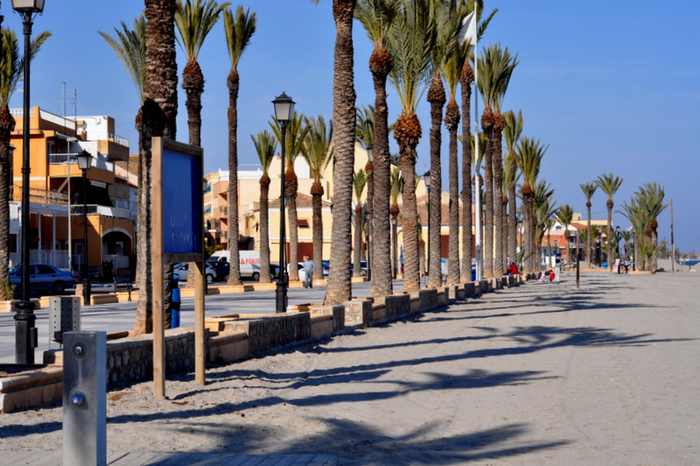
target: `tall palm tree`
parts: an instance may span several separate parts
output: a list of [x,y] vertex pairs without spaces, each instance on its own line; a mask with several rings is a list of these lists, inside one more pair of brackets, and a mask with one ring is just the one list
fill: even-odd
[[262,166],[263,173],[260,180],[261,191],[260,192],[260,219],[259,223],[260,239],[260,256],[261,260],[260,283],[271,283],[270,268],[269,216],[269,188],[271,181],[269,174],[269,169],[277,149],[277,145],[273,136],[268,131],[263,131],[255,137],[251,135],[255,148]]
[[351,280],[350,271],[346,264],[350,263],[352,246],[351,235],[352,187],[356,116],[353,59],[354,50],[352,33],[354,13],[357,0],[333,0],[333,12],[336,28],[336,37],[334,59],[333,110],[335,159],[334,168],[333,217],[331,261],[331,268],[324,303],[328,305],[339,305],[351,298]]
[[[591,233],[591,208],[592,206],[591,199],[598,187],[598,185],[594,182],[587,182],[579,185],[583,193],[587,200],[586,204],[587,208],[587,213],[588,217],[587,224],[587,231]],[[591,262],[591,256],[592,240],[591,235],[587,235],[586,240],[586,260],[590,268]]]
[[234,15],[229,8],[223,10],[224,28],[227,48],[231,64],[231,68],[227,80],[227,84],[229,95],[228,120],[228,166],[229,172],[228,195],[228,232],[227,245],[230,252],[230,261],[231,265],[228,284],[233,285],[241,285],[240,262],[240,257],[238,245],[239,227],[239,203],[237,175],[238,169],[238,160],[237,139],[238,119],[237,102],[240,82],[240,78],[237,67],[241,57],[256,29],[256,14],[244,9],[239,5]]
[[606,205],[608,211],[607,222],[607,244],[606,253],[608,265],[608,269],[612,272],[612,267],[610,263],[612,258],[612,246],[611,242],[612,236],[612,210],[614,206],[613,197],[620,187],[624,179],[609,173],[598,176],[596,182],[598,186],[608,197]]
[[399,146],[401,171],[404,179],[402,224],[403,228],[404,268],[404,291],[416,291],[420,289],[420,281],[417,204],[415,192],[415,166],[417,154],[416,148],[422,134],[420,122],[416,113],[416,107],[427,80],[431,76],[430,63],[430,54],[437,37],[437,24],[430,5],[430,0],[413,0],[403,4],[400,12],[392,26],[389,41],[389,48],[394,57],[394,66],[390,75],[391,81],[397,91],[402,107],[402,111],[394,126],[394,136]]
[[521,137],[517,148],[516,157],[517,164],[523,176],[523,181],[521,189],[523,201],[524,248],[526,261],[525,272],[530,273],[535,272],[538,268],[536,263],[537,259],[536,253],[535,230],[536,218],[534,208],[534,202],[538,177],[542,159],[548,147],[541,144],[539,140],[531,139],[527,137]]
[[630,205],[623,201],[622,208],[622,214],[630,221],[633,231],[633,243],[634,249],[632,254],[634,261],[634,267],[644,271],[644,265],[642,260],[641,262],[640,246],[651,222],[651,220],[647,214],[646,210],[640,204],[638,195],[630,201]]
[[[141,143],[139,161],[139,169],[140,187],[138,203],[138,226],[137,239],[140,246],[137,250],[137,271],[140,293],[136,316],[134,334],[152,333],[152,264],[151,260],[152,248],[152,226],[150,189],[152,177],[152,137],[163,137],[176,140],[177,96],[177,71],[174,24],[176,4],[176,0],[145,0],[144,15],[147,23],[146,36],[146,64],[144,86],[144,100],[141,108],[142,122],[140,130]],[[164,274],[165,282],[165,303],[169,302],[170,282],[172,275],[172,267],[166,265]],[[166,314],[165,322],[170,322]]]
[[[509,202],[508,223],[508,238],[507,255],[511,261],[515,261],[517,254],[517,241],[518,223],[516,194],[517,180],[521,177],[517,167],[516,156],[516,148],[524,127],[524,120],[520,109],[517,115],[511,110],[503,114],[505,124],[503,134],[506,145],[507,154],[504,160],[504,185],[507,185],[508,198]],[[506,177],[506,167],[508,167],[508,174]]]
[[[501,105],[509,84],[514,69],[518,64],[517,55],[511,56],[507,48],[501,49],[500,45],[496,44],[484,49],[482,56],[479,61],[480,74],[478,83],[484,104],[484,109],[481,120],[484,132],[489,139],[485,155],[486,216],[485,217],[486,231],[484,244],[485,248],[484,273],[486,277],[492,277],[496,272],[500,275],[505,268],[501,242],[507,240],[504,232],[502,204],[497,197],[501,195],[503,180],[502,153],[502,133],[505,125],[505,121],[501,112]],[[493,257],[494,245],[496,255]]]
[[374,112],[372,178],[373,191],[372,200],[372,283],[371,296],[391,295],[393,291],[390,255],[391,246],[390,223],[390,189],[389,132],[386,82],[393,65],[393,59],[387,48],[387,34],[398,12],[399,0],[358,0],[355,16],[363,26],[374,46],[369,62],[369,68],[372,75],[375,94]]
[[[457,87],[464,64],[468,57],[465,47],[455,43],[448,56],[443,69],[443,76],[447,85],[449,97],[446,108],[444,122],[449,135],[449,160],[448,164],[449,182],[449,227],[447,284],[452,285],[460,282],[460,273],[459,234],[455,233],[459,231],[459,178],[458,139],[457,132],[459,128],[460,118],[460,110],[456,100]],[[467,237],[467,231],[463,229],[463,235]]]
[[355,224],[354,247],[353,272],[354,276],[359,277],[361,276],[361,263],[362,241],[363,204],[362,206],[361,197],[367,184],[367,175],[365,171],[361,169],[354,174],[353,185],[356,200],[355,213]]
[[572,262],[571,258],[570,237],[568,228],[571,224],[573,220],[574,210],[572,206],[568,204],[564,205],[561,205],[556,215],[558,222],[562,224],[565,233],[567,257],[567,261],[570,265]]
[[217,22],[222,11],[231,4],[227,2],[220,5],[214,0],[210,0],[205,3],[201,0],[177,0],[175,16],[175,24],[179,33],[178,42],[187,58],[187,62],[183,70],[183,88],[187,94],[186,107],[188,115],[189,139],[189,144],[199,147],[201,146],[201,96],[204,90],[204,77],[197,59],[200,51],[207,36]]
[[44,31],[37,35],[30,43],[30,57],[20,57],[19,43],[15,33],[10,29],[3,27],[0,30],[0,175],[0,285],[0,300],[7,300],[5,284],[9,286],[10,216],[10,189],[12,184],[11,161],[11,134],[15,127],[16,122],[9,109],[9,101],[16,88],[18,81],[23,77],[24,69],[24,60],[28,58],[30,62],[36,55],[43,44],[51,35],[49,31]]
[[[475,75],[469,61],[474,59],[471,53],[472,47],[477,45],[466,42],[460,46],[461,53],[465,57],[459,80],[461,86],[462,108],[462,146],[463,150],[462,173],[463,187],[462,191],[463,233],[462,246],[463,254],[461,275],[463,281],[471,281],[471,274],[473,241],[472,234],[472,183],[465,180],[472,180],[471,172],[473,163],[472,156],[472,145],[463,141],[472,141],[471,126],[471,108],[472,86],[475,80]],[[498,11],[496,8],[483,20],[484,0],[470,0],[460,3],[460,17],[464,17],[476,8],[477,18],[477,37],[481,38],[488,25]],[[479,193],[479,187],[475,191]]]
[[[364,168],[366,176],[367,192],[365,207],[370,216],[373,212],[374,180],[373,179],[373,163],[369,156],[370,152],[370,147],[373,146],[374,136],[374,122],[375,114],[374,109],[370,104],[369,108],[364,106],[356,112],[357,116],[356,137],[362,148],[366,150],[368,154],[368,159]],[[364,222],[367,230],[366,236],[369,237],[370,225],[372,220],[371,218]],[[372,243],[368,240],[366,248],[369,254]],[[368,264],[368,267],[372,265]]]
[[391,204],[390,210],[392,230],[391,232],[392,244],[392,257],[391,261],[392,267],[392,275],[394,279],[397,277],[398,269],[398,254],[397,233],[398,217],[400,213],[400,208],[398,204],[398,198],[402,195],[404,181],[400,170],[397,166],[391,172],[390,188]]
[[310,128],[306,138],[306,142],[302,147],[302,154],[310,168],[310,176],[314,181],[310,193],[312,197],[312,211],[313,260],[315,264],[315,268],[320,273],[323,269],[323,239],[322,200],[324,189],[321,182],[322,176],[333,156],[332,142],[333,138],[333,127],[332,120],[327,126],[324,117],[320,115],[318,117],[309,119],[306,125]]
[[[304,116],[294,112],[293,118],[288,124],[285,135],[286,172],[280,176],[284,176],[285,184],[285,194],[287,201],[287,207],[289,234],[289,263],[294,264],[298,261],[298,227],[297,206],[296,202],[298,190],[298,179],[294,169],[295,161],[296,157],[301,153],[306,136],[309,131],[309,127],[306,123]],[[281,124],[274,118],[270,125],[281,146],[282,143]],[[294,281],[299,281],[298,267],[289,267],[289,280]]]

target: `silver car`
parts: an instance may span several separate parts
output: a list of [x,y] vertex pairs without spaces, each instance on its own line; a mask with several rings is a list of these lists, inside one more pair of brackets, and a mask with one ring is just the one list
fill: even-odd
[[[41,294],[42,292],[57,295],[64,294],[66,289],[74,286],[75,282],[71,273],[46,264],[36,264],[30,266],[30,291]],[[10,270],[10,283],[16,286],[15,296],[19,296],[21,292],[21,265],[17,265]]]

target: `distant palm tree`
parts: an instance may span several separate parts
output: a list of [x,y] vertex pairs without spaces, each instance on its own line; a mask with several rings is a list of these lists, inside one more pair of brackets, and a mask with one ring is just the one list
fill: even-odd
[[[151,214],[152,204],[150,196],[152,173],[152,137],[163,137],[175,140],[176,134],[178,101],[177,96],[177,71],[174,21],[176,5],[176,0],[145,0],[144,15],[147,23],[146,38],[146,68],[144,84],[144,101],[141,109],[142,123],[140,130],[141,144],[139,162],[139,175],[141,188],[138,203],[138,224],[137,273],[140,293],[136,316],[134,334],[139,335],[152,332],[152,266],[151,257],[152,219]],[[164,270],[165,287],[164,306],[168,309],[172,267],[169,263]],[[166,323],[170,321],[167,311],[164,319]]]
[[306,142],[302,147],[302,154],[310,169],[310,176],[314,181],[310,193],[312,197],[312,211],[313,260],[315,264],[315,268],[323,279],[323,231],[322,208],[324,189],[321,181],[323,173],[333,157],[332,143],[333,139],[333,125],[331,120],[327,126],[322,115],[309,119],[306,125],[310,128],[306,138]]
[[231,68],[227,80],[227,84],[229,95],[228,120],[228,160],[229,180],[227,192],[228,209],[227,216],[228,231],[227,246],[230,253],[230,259],[231,267],[228,281],[228,285],[241,285],[240,262],[240,257],[238,245],[239,227],[239,217],[238,168],[238,154],[237,139],[238,119],[237,102],[240,82],[240,78],[237,67],[241,57],[256,29],[256,14],[244,9],[239,5],[234,15],[229,8],[223,10],[224,28],[227,48],[231,64]]
[[[373,161],[369,158],[370,150],[370,146],[373,146],[374,138],[375,114],[374,107],[370,105],[369,108],[363,106],[362,109],[357,109],[356,137],[362,148],[366,150],[368,154],[368,159],[364,168],[367,178],[367,192],[365,208],[367,212],[371,215],[373,214],[373,202],[375,183],[374,184]],[[370,236],[369,230],[373,220],[371,218],[364,223],[367,230],[367,237]],[[368,241],[367,250],[369,253],[371,246],[371,241]],[[371,267],[370,263],[367,267]]]
[[372,75],[375,94],[374,112],[372,178],[373,191],[372,200],[372,239],[371,243],[372,271],[372,283],[371,296],[384,296],[392,294],[393,290],[390,254],[391,250],[390,217],[390,167],[388,110],[386,86],[387,78],[393,66],[393,59],[387,48],[387,34],[398,12],[399,0],[358,0],[355,16],[362,24],[374,46],[369,62],[369,68]]
[[634,249],[632,253],[634,260],[633,267],[640,270],[644,270],[644,265],[642,260],[641,262],[640,246],[652,221],[647,214],[646,210],[640,206],[639,197],[633,197],[629,205],[623,201],[621,213],[630,221],[633,232],[633,245]]
[[415,192],[415,167],[417,155],[416,148],[423,132],[416,111],[417,104],[427,78],[430,74],[430,54],[437,38],[436,21],[431,9],[431,0],[415,0],[404,4],[392,27],[389,42],[389,49],[394,57],[393,68],[390,77],[403,107],[394,127],[394,136],[399,146],[401,171],[404,179],[402,225],[403,229],[404,267],[404,291],[416,291],[420,289],[420,275],[417,203]]
[[175,16],[175,24],[179,33],[178,42],[187,58],[187,62],[183,70],[183,87],[187,95],[186,106],[188,115],[189,137],[189,144],[199,147],[201,146],[201,96],[204,90],[204,77],[197,59],[200,51],[207,36],[217,22],[222,11],[231,4],[227,2],[220,5],[214,0],[209,0],[206,4],[201,0],[177,0]]
[[523,175],[523,181],[521,190],[523,199],[523,211],[524,243],[525,255],[528,259],[527,264],[524,268],[526,273],[531,273],[537,271],[536,242],[535,232],[536,220],[536,214],[534,208],[535,190],[541,165],[541,161],[548,147],[541,144],[539,140],[534,140],[527,137],[522,137],[519,142],[516,154],[516,158],[519,168]]
[[[613,197],[620,187],[623,181],[623,179],[612,174],[608,172],[608,174],[601,175],[597,178],[596,182],[598,186],[608,197],[606,205],[608,211],[607,224],[607,242],[606,255],[608,264],[610,264],[612,257],[612,246],[611,242],[612,236],[612,210],[614,206]],[[608,268],[612,273],[612,267],[610,266]]]
[[260,283],[271,283],[270,266],[269,216],[269,188],[271,180],[269,176],[269,169],[277,149],[277,145],[273,136],[268,131],[263,131],[255,137],[251,135],[255,148],[262,166],[263,173],[260,179],[260,219],[259,223],[260,241],[260,256],[261,260]]
[[362,206],[361,197],[367,183],[367,175],[365,171],[361,169],[354,173],[353,186],[356,200],[355,215],[355,227],[354,248],[353,271],[354,276],[359,277],[361,276],[361,263],[362,241],[363,204]]
[[[519,109],[517,116],[513,111],[508,111],[503,114],[505,123],[503,135],[506,145],[507,154],[504,160],[504,185],[507,185],[507,189],[509,204],[508,223],[508,240],[507,255],[511,261],[515,261],[517,256],[517,236],[518,232],[517,199],[516,195],[517,181],[521,177],[517,167],[516,156],[516,148],[523,130],[524,122],[522,113]],[[506,167],[509,167],[507,173],[506,172]]]
[[[534,249],[536,258],[542,258],[541,250],[542,240],[545,233],[549,233],[553,227],[554,221],[556,215],[557,209],[552,197],[555,190],[543,179],[537,183],[533,200],[533,207],[535,212],[536,222],[535,233],[536,239],[536,248]],[[551,243],[548,242],[549,251],[551,251]]]
[[[286,130],[285,135],[286,172],[283,174],[285,182],[285,194],[287,201],[288,226],[289,230],[289,263],[293,264],[298,261],[298,224],[297,209],[298,179],[294,169],[296,157],[300,154],[309,128],[303,115],[294,112],[293,118],[289,123]],[[270,125],[281,146],[282,138],[280,122],[274,118]],[[289,281],[299,281],[298,267],[289,267]]]
[[557,220],[562,224],[565,233],[567,257],[567,261],[570,265],[572,263],[571,256],[570,240],[570,236],[568,230],[569,225],[571,224],[573,220],[574,210],[571,205],[567,204],[565,205],[561,205],[557,213]]
[[398,203],[398,199],[403,191],[403,177],[399,168],[395,167],[391,172],[390,192],[391,200],[391,205],[390,210],[392,230],[391,236],[392,238],[392,257],[391,261],[392,265],[392,275],[394,279],[397,278],[398,270],[398,254],[397,233],[398,217],[400,213],[400,209]]
[[[483,130],[489,140],[485,156],[486,215],[484,220],[486,224],[484,270],[485,277],[492,277],[495,273],[502,274],[505,269],[502,242],[507,240],[503,223],[502,202],[497,198],[502,194],[503,175],[502,152],[502,133],[505,126],[505,121],[501,112],[501,105],[507,90],[514,69],[518,64],[517,55],[511,56],[507,48],[502,50],[500,45],[493,45],[485,49],[480,60],[479,67],[480,73],[478,84],[484,103],[484,109],[481,120]],[[493,258],[494,242],[496,254]]]
[[[588,217],[587,224],[587,231],[591,233],[591,208],[592,206],[591,199],[597,189],[598,185],[594,182],[587,182],[579,185],[583,193],[587,200],[586,204],[587,208],[587,213]],[[592,239],[590,234],[586,238],[586,260],[590,268],[591,262]]]
[[[20,56],[18,39],[12,30],[2,27],[0,31],[0,127],[0,284],[9,286],[10,217],[10,201],[12,181],[11,146],[11,134],[15,127],[16,122],[9,109],[9,100],[16,89],[16,85],[24,74],[24,65],[26,57]],[[47,31],[43,31],[30,42],[30,61],[35,57],[43,44],[52,34]],[[0,300],[7,300],[6,291],[6,286],[0,286]],[[28,131],[27,127],[23,131]]]
[[657,270],[658,235],[657,231],[658,223],[657,219],[660,214],[667,206],[663,203],[665,194],[663,188],[659,185],[655,183],[645,183],[636,193],[640,207],[645,212],[646,216],[649,220],[648,231],[647,235],[653,246],[654,255],[651,258],[651,271]]
[[328,305],[339,305],[350,299],[352,290],[350,271],[346,264],[350,263],[352,246],[351,235],[352,183],[354,160],[354,152],[356,116],[353,59],[354,52],[352,31],[356,0],[333,0],[333,15],[336,27],[336,36],[334,62],[333,101],[333,112],[332,116],[335,134],[334,141],[335,153],[334,176],[332,245],[330,263],[332,263],[324,303]]

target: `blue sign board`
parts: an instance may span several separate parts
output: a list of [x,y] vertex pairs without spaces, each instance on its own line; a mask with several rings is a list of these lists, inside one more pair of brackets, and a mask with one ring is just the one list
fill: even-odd
[[163,181],[163,254],[195,254],[202,253],[203,240],[201,235],[203,218],[202,191],[202,179],[201,162],[199,158],[164,147],[162,171]]

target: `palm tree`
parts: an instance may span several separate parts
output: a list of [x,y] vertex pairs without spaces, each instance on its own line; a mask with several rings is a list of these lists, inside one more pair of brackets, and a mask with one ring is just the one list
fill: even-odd
[[[134,334],[152,333],[152,268],[151,255],[152,221],[151,214],[152,204],[150,196],[152,159],[152,138],[161,136],[170,139],[176,139],[177,96],[177,71],[174,21],[176,5],[175,0],[145,0],[144,15],[147,23],[146,36],[146,64],[144,86],[144,100],[141,108],[142,122],[140,133],[141,142],[139,164],[140,189],[138,203],[138,243],[141,247],[137,249],[137,271],[140,293],[136,316]],[[165,265],[165,303],[169,302],[170,280],[172,276],[172,267]],[[170,322],[166,315],[165,322]]]
[[[298,154],[300,154],[309,128],[304,117],[295,111],[293,117],[288,125],[285,134],[286,172],[283,174],[285,182],[285,194],[287,201],[287,207],[289,234],[289,263],[294,264],[298,261],[298,222],[296,201],[298,190],[298,179],[294,169],[294,162]],[[282,143],[281,126],[278,119],[274,118],[270,125],[281,146]],[[289,267],[289,281],[299,281],[297,267]]]
[[404,257],[404,291],[416,291],[420,289],[420,281],[417,204],[415,192],[415,178],[416,148],[422,134],[420,122],[416,113],[416,106],[430,72],[430,54],[437,37],[436,21],[430,6],[430,0],[414,0],[404,3],[391,29],[389,48],[394,57],[394,66],[390,75],[392,83],[397,91],[402,107],[401,113],[395,124],[394,136],[399,146],[401,171],[404,179],[403,198],[403,214],[402,218]]
[[[370,104],[369,108],[363,106],[363,109],[357,109],[356,139],[367,152],[368,158],[364,169],[366,174],[367,194],[365,206],[366,211],[370,217],[373,211],[372,207],[374,191],[373,172],[373,164],[370,156],[370,150],[374,140],[374,122],[375,114],[374,109]],[[369,237],[371,218],[364,222],[367,230],[366,236]],[[371,246],[368,240],[366,247],[368,254]]]
[[353,272],[354,276],[359,277],[361,276],[361,263],[362,241],[363,206],[361,201],[361,197],[367,183],[367,173],[361,169],[353,175],[353,186],[356,200],[355,215],[354,255],[353,264]]
[[[623,181],[623,179],[612,174],[608,172],[608,174],[601,175],[597,178],[596,182],[598,186],[608,197],[606,204],[608,212],[607,223],[607,249],[606,256],[609,264],[612,258],[612,246],[611,242],[612,234],[612,210],[614,205],[613,201],[613,197],[620,187]],[[608,269],[612,272],[612,267],[609,265]]]
[[393,293],[391,262],[389,256],[391,247],[390,224],[390,175],[388,111],[386,87],[387,78],[392,68],[393,59],[387,48],[387,36],[390,27],[398,13],[399,2],[395,0],[358,0],[355,16],[362,24],[374,46],[369,62],[369,68],[372,74],[375,96],[374,112],[372,177],[373,181],[372,210],[372,259],[372,296],[385,296]]
[[260,256],[261,260],[260,283],[271,283],[270,268],[269,216],[269,188],[270,184],[269,169],[274,157],[277,147],[276,141],[269,132],[263,131],[255,137],[251,136],[257,153],[262,166],[263,173],[260,180],[261,191],[260,192],[260,220],[259,224],[260,238]]
[[353,39],[352,34],[353,22],[356,0],[333,0],[333,12],[336,28],[336,36],[334,62],[333,111],[335,159],[334,169],[333,216],[331,266],[324,304],[331,305],[340,305],[351,298],[351,280],[350,271],[347,265],[351,260],[352,242],[351,237],[352,189],[356,116],[354,80]]
[[237,180],[238,164],[237,137],[238,121],[237,102],[239,90],[240,78],[237,67],[241,57],[256,29],[256,15],[238,5],[235,17],[229,8],[223,10],[225,38],[231,64],[231,68],[227,80],[227,84],[229,95],[228,120],[228,166],[229,172],[228,195],[228,231],[227,246],[230,253],[230,261],[231,265],[228,284],[233,285],[241,285],[240,264],[240,257],[238,245],[239,227],[239,217],[238,184]]
[[[507,189],[509,202],[508,225],[508,240],[507,255],[511,261],[515,261],[517,254],[517,238],[518,224],[516,194],[517,180],[521,177],[517,167],[516,156],[516,148],[523,130],[524,122],[522,113],[519,109],[517,116],[513,111],[508,111],[503,114],[505,124],[503,135],[506,144],[507,154],[504,160],[504,186],[507,185]],[[508,167],[508,171],[506,176],[506,168]]]
[[204,78],[199,64],[197,60],[205,39],[218,20],[221,12],[231,4],[227,2],[219,5],[214,0],[210,0],[205,4],[200,0],[177,0],[175,16],[175,24],[179,33],[178,42],[187,58],[187,62],[183,70],[183,87],[187,95],[186,106],[188,115],[189,137],[189,144],[199,147],[201,146],[201,96],[204,90]]
[[391,172],[390,187],[391,205],[390,210],[392,230],[391,234],[392,242],[392,257],[391,261],[392,267],[392,275],[394,279],[397,277],[398,269],[398,255],[397,232],[398,217],[400,213],[400,209],[398,203],[398,198],[402,195],[404,182],[403,177],[399,168],[395,167]]
[[524,269],[526,273],[531,273],[537,270],[536,260],[535,229],[536,218],[534,208],[535,189],[542,159],[548,147],[541,144],[539,140],[534,140],[527,137],[522,137],[519,142],[516,154],[516,159],[518,166],[523,176],[523,183],[521,188],[523,204],[524,247],[526,260]]
[[644,211],[646,216],[649,221],[648,230],[646,233],[650,240],[655,252],[651,258],[650,266],[652,271],[657,270],[657,259],[656,252],[658,252],[658,232],[657,234],[658,222],[657,218],[667,205],[663,203],[665,195],[664,190],[661,186],[655,183],[645,183],[636,193],[640,207]]
[[571,256],[570,240],[570,236],[568,230],[569,225],[571,224],[573,220],[574,210],[571,205],[567,204],[565,205],[561,205],[557,213],[557,219],[562,225],[564,229],[566,242],[567,260],[568,264],[572,263]]
[[[460,46],[460,52],[465,56],[459,78],[461,87],[462,107],[462,146],[463,150],[462,173],[463,187],[462,191],[463,233],[462,246],[463,254],[461,275],[463,281],[471,281],[472,251],[472,183],[466,180],[472,180],[471,172],[473,163],[472,156],[473,152],[471,144],[463,141],[472,141],[471,126],[471,107],[472,85],[475,79],[474,71],[469,62],[474,59],[470,48],[477,45],[466,42]],[[482,14],[484,10],[483,0],[471,0],[466,3],[460,2],[460,17],[464,17],[476,9],[478,26],[477,31],[477,37],[481,38],[488,25],[498,10],[494,9],[486,19],[482,20]],[[476,188],[477,194],[480,188]]]
[[327,126],[323,117],[319,116],[308,120],[306,125],[310,128],[306,138],[306,142],[302,147],[302,155],[309,166],[311,177],[314,181],[310,193],[312,197],[312,211],[313,260],[316,268],[322,276],[323,264],[323,234],[322,211],[322,198],[324,194],[324,189],[321,182],[322,176],[333,156],[332,142],[333,138],[333,127],[332,120]]
[[[583,193],[587,200],[586,204],[587,208],[587,213],[588,217],[587,224],[587,228],[590,233],[591,229],[591,208],[592,206],[591,199],[598,187],[595,182],[587,182],[579,185]],[[592,245],[591,242],[592,238],[588,234],[586,241],[586,260],[590,268],[591,260],[591,249]]]
[[[542,240],[545,233],[549,233],[553,227],[555,217],[557,210],[553,201],[552,196],[554,191],[548,183],[543,179],[537,183],[533,200],[533,206],[535,213],[535,241],[536,245],[533,251],[535,251],[534,257],[538,260],[542,257],[541,250]],[[550,252],[551,250],[551,244],[548,237],[548,246]]]
[[131,78],[138,95],[140,105],[143,101],[143,94],[145,75],[146,45],[146,24],[145,17],[142,15],[133,19],[133,30],[130,30],[124,21],[121,22],[122,30],[115,28],[116,39],[106,33],[101,31],[97,31],[111,47],[124,66],[127,72]]
[[[3,26],[0,30],[1,41],[0,46],[0,184],[0,282],[0,300],[7,300],[5,284],[9,286],[10,216],[10,188],[12,184],[11,161],[11,134],[15,127],[16,122],[9,109],[9,100],[16,88],[16,84],[24,75],[24,61],[28,57],[20,57],[18,40],[14,32]],[[30,61],[34,58],[43,44],[52,34],[47,31],[43,31],[30,42]]]
[[[503,176],[502,159],[502,133],[505,123],[501,110],[501,105],[509,84],[512,73],[517,64],[517,54],[512,58],[507,48],[502,50],[500,45],[493,45],[485,49],[483,54],[479,61],[480,77],[478,82],[484,105],[484,109],[481,120],[483,130],[489,140],[485,154],[486,215],[484,220],[486,224],[484,270],[485,277],[494,276],[494,271],[498,269],[500,275],[505,268],[501,242],[506,240],[503,223],[502,203],[495,198],[502,193]],[[496,255],[493,259],[494,241],[494,223],[495,227]]]

